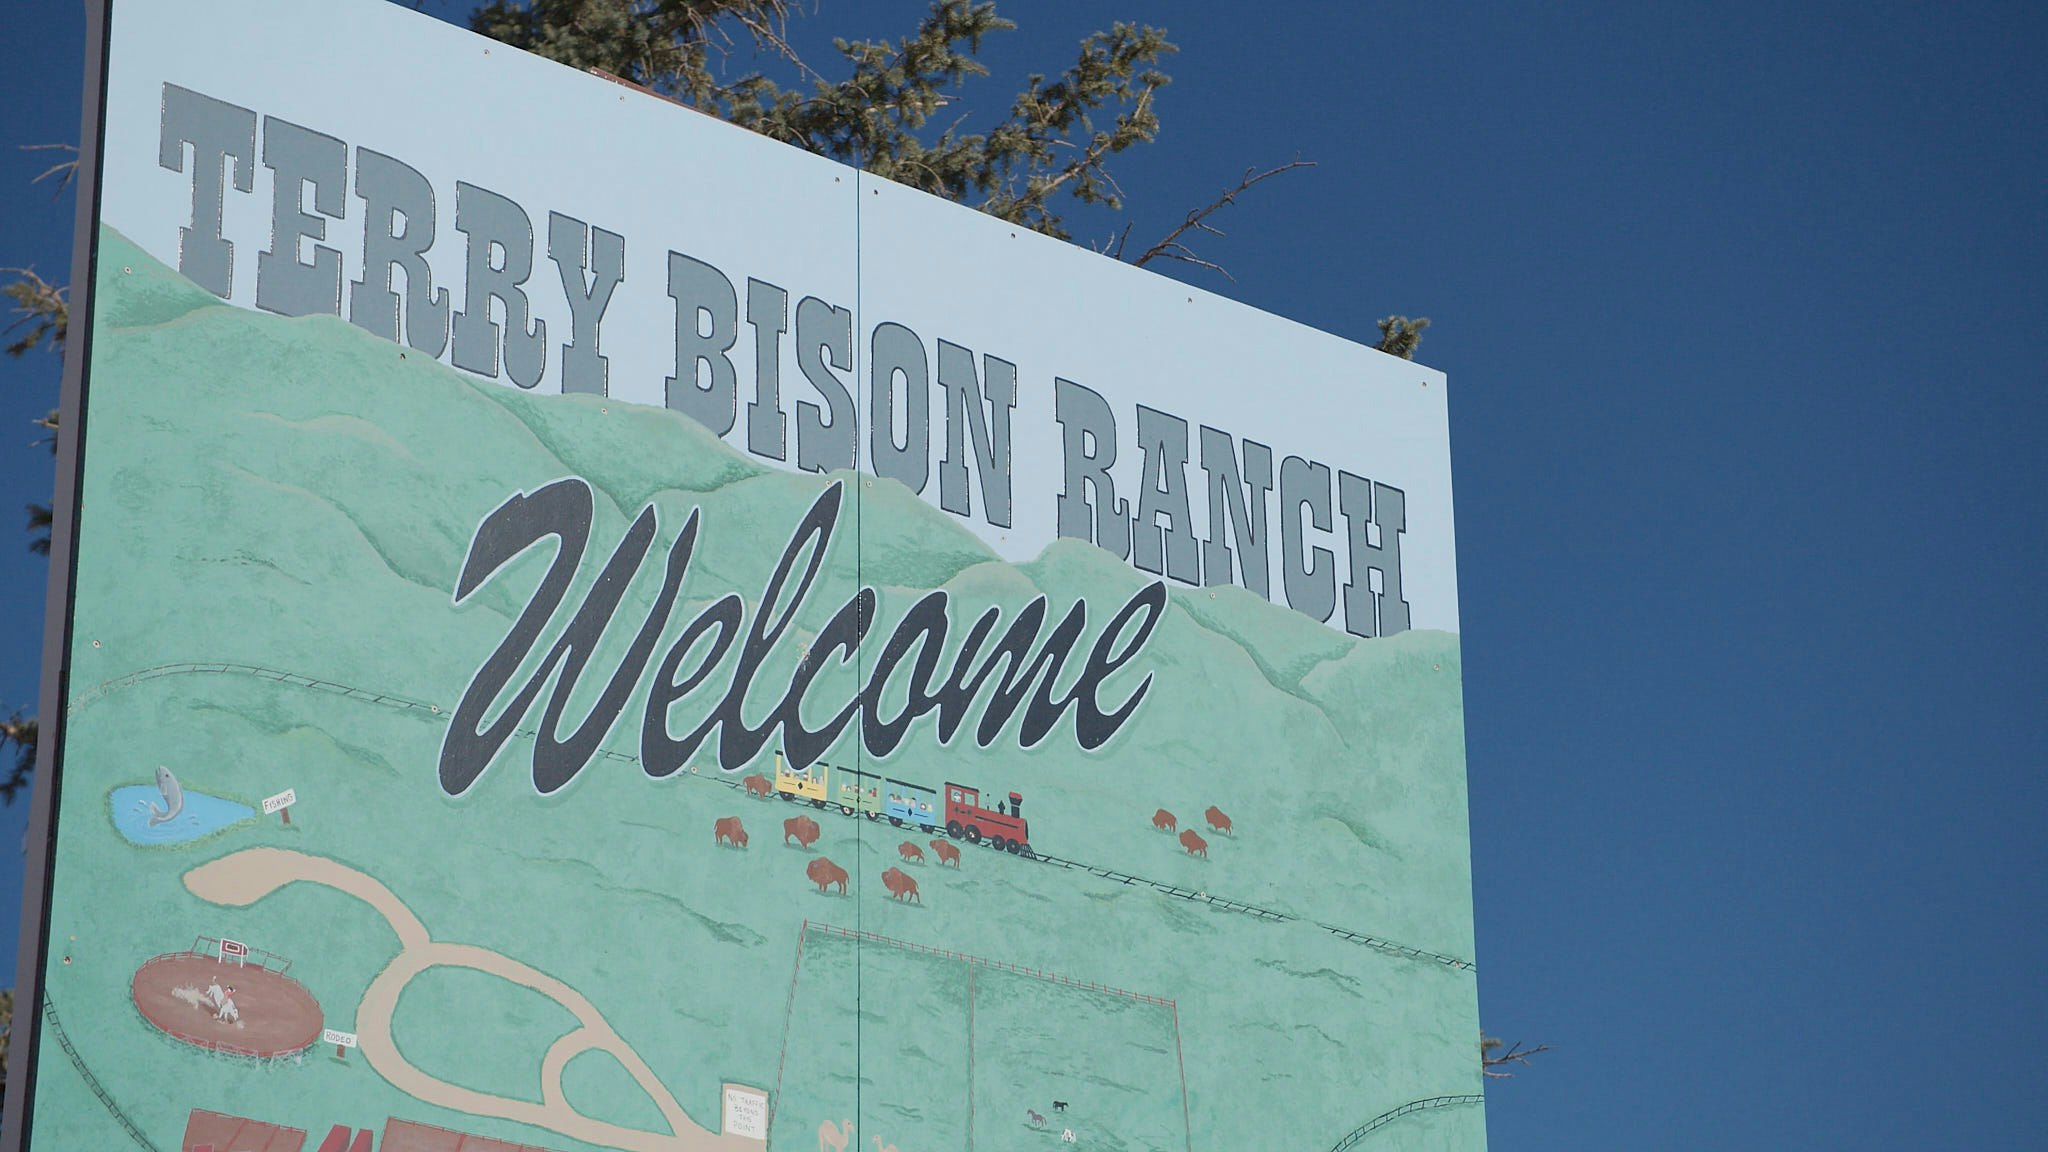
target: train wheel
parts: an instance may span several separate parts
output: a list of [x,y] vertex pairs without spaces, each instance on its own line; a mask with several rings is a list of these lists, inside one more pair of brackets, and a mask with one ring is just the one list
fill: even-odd
[[842,814],[850,816],[855,815],[855,809],[851,806],[842,804],[840,807]]
[[989,843],[992,848],[999,852],[1004,851],[1007,842],[999,835],[990,838]]
[[1006,846],[1007,851],[1014,855],[1022,855],[1024,847],[1020,841],[1009,841]]
[[867,819],[874,821],[878,821],[880,818],[880,812],[869,811],[864,813]]
[[809,802],[815,809],[823,810],[826,806],[826,801],[819,799],[814,799]]
[[978,845],[982,842],[983,838],[982,834],[978,826],[970,825],[966,827],[965,836],[969,843]]
[[889,817],[889,822],[895,827],[902,828],[902,820],[894,816]]
[[946,824],[945,829],[950,838],[961,839],[964,834],[963,826],[957,821],[951,821]]

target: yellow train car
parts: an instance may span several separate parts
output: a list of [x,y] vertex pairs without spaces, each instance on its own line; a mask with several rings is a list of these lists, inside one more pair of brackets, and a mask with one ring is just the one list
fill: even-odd
[[776,753],[775,790],[786,799],[794,801],[804,800],[821,809],[827,804],[829,768],[821,761],[800,772],[790,770],[785,767],[781,754]]

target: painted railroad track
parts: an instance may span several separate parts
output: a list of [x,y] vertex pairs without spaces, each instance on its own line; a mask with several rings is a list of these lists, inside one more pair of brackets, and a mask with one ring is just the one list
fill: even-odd
[[46,989],[43,993],[43,1015],[60,1047],[78,1074],[110,1115],[139,1147],[150,1152],[161,1152],[119,1107],[93,1074],[77,1051],[63,1026],[56,1007]]
[[1349,1134],[1332,1147],[1331,1152],[1347,1152],[1358,1145],[1370,1134],[1402,1117],[1423,1111],[1448,1107],[1484,1103],[1484,1095],[1470,1094],[1431,1097],[1412,1101],[1377,1116]]

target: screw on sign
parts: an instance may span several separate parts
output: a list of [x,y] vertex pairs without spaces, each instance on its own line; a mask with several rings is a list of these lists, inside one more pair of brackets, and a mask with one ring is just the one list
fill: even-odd
[[283,823],[288,826],[291,824],[289,809],[296,801],[295,789],[287,789],[262,801],[262,814],[267,815],[274,812],[281,813]]

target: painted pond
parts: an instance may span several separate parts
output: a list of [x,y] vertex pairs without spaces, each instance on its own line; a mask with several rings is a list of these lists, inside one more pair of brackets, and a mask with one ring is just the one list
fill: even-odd
[[184,792],[182,809],[174,819],[153,825],[149,822],[152,808],[163,808],[163,797],[155,785],[132,785],[115,788],[110,795],[111,817],[118,831],[131,842],[140,845],[158,845],[182,843],[197,839],[255,816],[255,810],[247,805],[189,790]]

